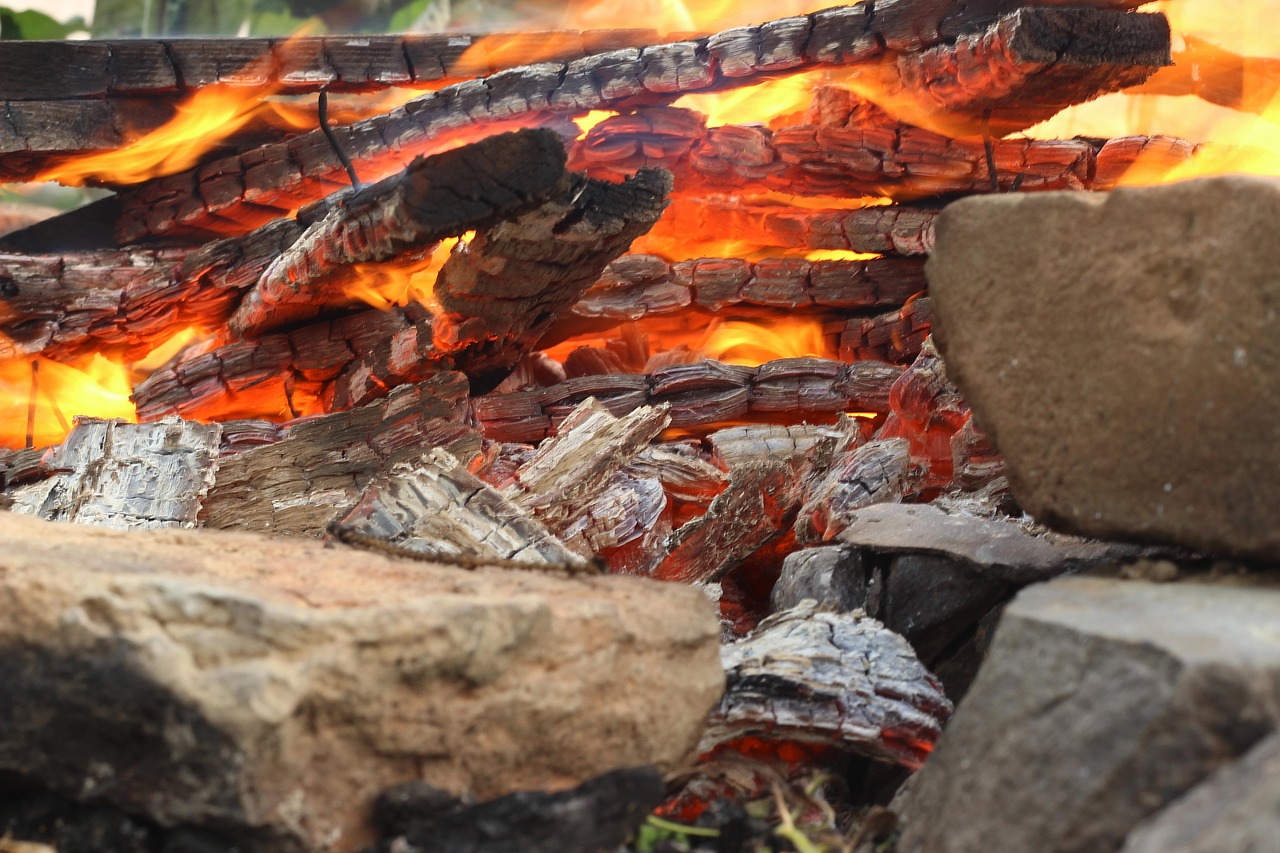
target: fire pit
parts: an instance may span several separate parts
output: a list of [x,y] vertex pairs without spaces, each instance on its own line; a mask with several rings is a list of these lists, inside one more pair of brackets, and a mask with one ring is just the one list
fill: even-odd
[[[948,283],[935,311],[928,284],[969,276],[927,265],[939,220],[958,197],[1109,190],[1205,170],[1234,170],[1236,151],[1163,135],[1056,136],[1062,111],[1118,91],[1198,97],[1243,114],[1266,110],[1252,75],[1277,88],[1271,62],[1216,49],[1135,0],[946,2],[881,0],[680,34],[618,29],[526,33],[4,43],[0,51],[0,179],[105,186],[112,196],[0,236],[0,510],[120,529],[203,528],[318,539],[368,560],[433,562],[455,571],[541,571],[572,585],[601,572],[699,586],[719,610],[728,685],[695,750],[691,741],[652,759],[668,777],[586,780],[609,766],[555,765],[540,788],[582,787],[527,807],[562,816],[582,807],[617,815],[617,833],[575,835],[519,849],[615,848],[661,800],[647,844],[701,820],[709,832],[750,825],[745,837],[870,845],[895,830],[884,808],[906,772],[920,768],[972,680],[1003,606],[1026,584],[1145,557],[1204,564],[1181,545],[1248,559],[1272,559],[1268,538],[1233,547],[1231,535],[1184,536],[1162,524],[1083,522],[1036,502],[1037,520],[1116,541],[1091,541],[1049,531],[1021,514],[1035,468],[1000,415],[972,410],[941,359],[982,321]],[[375,839],[366,810],[383,788],[416,779],[491,796],[530,786],[533,771],[489,783],[406,746],[404,766],[380,764],[351,788],[352,810],[325,824],[247,768],[234,784],[255,793],[234,807],[146,807],[141,793],[103,781],[84,796],[136,817],[157,846],[190,828],[269,849],[354,849]],[[500,814],[510,838],[525,838],[524,805],[476,812],[417,790],[393,789],[379,802],[383,850],[413,850]],[[0,765],[78,815],[70,774],[1,747]],[[961,386],[983,405],[999,396],[962,360]],[[864,788],[820,795],[815,776],[839,776]],[[1012,473],[982,425],[997,424],[1017,466]],[[741,804],[765,802],[772,817],[752,825]],[[98,612],[69,587],[59,606]],[[15,601],[35,575],[14,563]],[[384,814],[398,795],[411,819]],[[319,772],[320,763],[261,764]],[[691,713],[707,702],[701,675]]]

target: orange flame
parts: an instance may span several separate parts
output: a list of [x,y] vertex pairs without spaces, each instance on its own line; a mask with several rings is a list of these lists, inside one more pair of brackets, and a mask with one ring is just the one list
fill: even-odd
[[430,251],[418,257],[395,262],[356,264],[353,268],[353,278],[346,282],[344,292],[349,299],[362,301],[382,311],[416,302],[439,314],[439,307],[434,295],[434,286],[438,273],[453,252],[462,250],[476,235],[471,230],[460,237],[443,240]]
[[836,354],[823,335],[821,322],[813,319],[783,317],[767,327],[750,321],[728,321],[712,325],[701,348],[711,358],[735,365],[754,366],[776,359],[802,357],[837,358]]

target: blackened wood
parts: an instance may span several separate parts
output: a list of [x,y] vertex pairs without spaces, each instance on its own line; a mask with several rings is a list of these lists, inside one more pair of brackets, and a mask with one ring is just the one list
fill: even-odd
[[474,431],[462,423],[466,408],[467,382],[460,374],[442,373],[419,385],[402,387],[378,402],[358,409],[301,420],[284,428],[280,440],[223,458],[216,481],[205,502],[203,518],[207,526],[319,537],[334,518],[351,507],[374,476],[399,462],[416,459],[434,447],[445,447],[455,456],[468,460],[480,451],[480,442]]
[[468,373],[476,387],[487,390],[495,386],[532,348],[557,318],[577,301],[609,262],[627,250],[633,240],[649,229],[662,213],[671,185],[669,174],[656,170],[643,170],[625,183],[613,184],[590,180],[525,215],[478,234],[463,251],[453,254],[440,271],[433,294],[443,313],[396,334],[352,363],[335,382],[333,404],[340,408],[357,405],[384,393],[387,388],[421,378],[442,365]]
[[996,137],[1019,131],[1046,119],[1068,106],[1145,81],[1160,68],[1171,64],[1169,23],[1163,14],[1135,14],[1101,9],[1025,8],[1011,13],[981,32],[961,35],[956,42],[898,56],[895,64],[883,66],[889,72],[882,88],[896,106],[927,117],[952,134],[981,132],[984,126]]
[[[149,99],[129,99],[120,101],[90,100],[8,101],[0,102],[4,122],[0,122],[0,181],[30,180],[53,159],[79,152],[119,149],[141,134],[166,122],[174,116],[174,105]],[[22,45],[30,43],[7,41],[0,57],[7,53],[10,45]]]
[[80,420],[45,465],[53,476],[8,491],[12,511],[48,519],[122,529],[193,527],[217,469],[221,432],[220,424],[205,425],[174,419],[148,424],[130,424],[122,421],[90,419]]
[[723,242],[729,234],[732,239],[764,247],[816,250],[834,250],[907,256],[927,255],[934,241],[934,221],[940,210],[937,205],[922,207],[901,205],[868,207],[852,209],[810,209],[779,204],[737,202],[729,200],[677,197],[668,213],[651,230],[652,239],[640,241],[637,251],[647,251],[675,240],[698,242]]
[[504,562],[508,561],[585,567],[586,561],[561,543],[541,522],[478,478],[451,453],[437,447],[416,460],[397,463],[372,479],[357,502],[341,517],[339,539],[355,533],[397,548],[430,557]]
[[229,320],[229,333],[234,337],[249,337],[278,326],[319,316],[325,309],[352,302],[344,287],[353,279],[353,264],[389,261],[411,252],[422,252],[445,237],[494,226],[502,220],[521,214],[568,189],[564,150],[555,134],[544,130],[525,130],[488,138],[464,147],[414,161],[406,170],[351,195],[308,228],[265,271]]
[[[613,850],[623,844],[662,801],[666,793],[661,774],[652,767],[617,769],[566,791],[551,793],[536,791],[519,792],[476,805],[448,804],[445,796],[418,794],[414,799],[426,805],[417,814],[400,805],[396,810],[395,826],[404,834],[383,841],[366,853],[429,853],[446,850],[452,853],[556,853]],[[384,815],[389,809],[384,804],[380,810]]]
[[830,322],[824,328],[825,335],[836,338],[840,359],[847,361],[874,359],[895,364],[907,364],[917,357],[930,333],[932,326],[931,304],[927,296],[910,299],[903,307],[879,315],[854,317]]
[[669,404],[673,426],[690,427],[743,417],[750,412],[827,413],[858,411],[881,413],[889,412],[889,390],[903,368],[877,362],[840,363],[818,359],[787,359],[752,368],[727,365],[710,360],[667,367],[646,376],[624,374],[571,380],[560,385],[533,391],[490,395],[473,400],[473,410],[487,437],[505,441],[539,441],[581,400],[593,395],[617,416],[642,405]]
[[796,520],[795,528],[798,542],[802,544],[825,542],[834,538],[848,526],[857,511],[872,504],[900,502],[909,490],[910,446],[906,439],[886,439],[871,442],[860,447],[849,447],[835,460],[825,474],[810,486]]
[[731,258],[707,258],[671,263],[655,255],[634,254],[622,256],[608,266],[598,280],[572,308],[573,317],[625,320],[679,312],[693,305],[713,311],[740,304],[786,308],[823,307],[847,309],[899,305],[926,289],[923,258],[887,258],[864,261],[810,261],[789,258],[769,259],[754,262]]
[[765,619],[749,638],[724,647],[722,654],[728,678],[725,695],[710,715],[699,749],[702,753],[745,736],[828,744],[916,769],[924,762],[953,709],[937,679],[923,666],[907,642],[875,620],[854,615],[818,611],[815,602],[809,601]]

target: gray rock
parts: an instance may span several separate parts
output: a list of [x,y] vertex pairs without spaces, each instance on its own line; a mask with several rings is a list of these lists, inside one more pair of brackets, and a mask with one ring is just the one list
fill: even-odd
[[348,851],[370,841],[369,806],[378,791],[415,779],[482,799],[524,789],[564,788],[619,766],[652,764],[669,771],[685,761],[723,687],[717,618],[702,592],[682,586],[624,577],[574,577],[485,569],[474,572],[303,541],[215,531],[122,532],[0,514],[0,775],[13,773],[66,797],[104,802],[167,826],[211,828],[243,839],[245,851]]
[[938,222],[936,246],[927,266],[937,339],[950,373],[1007,464],[1007,474],[1019,503],[1038,520],[1057,528],[1102,537],[1164,542],[1245,558],[1280,559],[1280,336],[1275,333],[1280,314],[1280,242],[1274,234],[1280,215],[1280,182],[1268,178],[1223,177],[1154,188],[1007,195],[965,199],[949,206]]
[[1026,588],[1009,604],[982,669],[929,761],[897,804],[906,824],[898,849],[902,853],[954,853],[998,850],[1013,853],[1094,853],[1117,850],[1136,824],[1246,751],[1275,728],[1280,707],[1280,591],[1190,583],[1158,584],[1072,577]]
[[1280,732],[1269,736],[1238,761],[1220,770],[1185,796],[1170,805],[1130,835],[1122,853],[1258,853],[1280,847]]
[[859,552],[855,549],[837,546],[825,546],[794,551],[784,559],[780,575],[771,593],[771,609],[776,612],[792,608],[805,599],[812,599],[822,607],[840,612],[846,612],[866,605],[867,591],[867,579]]

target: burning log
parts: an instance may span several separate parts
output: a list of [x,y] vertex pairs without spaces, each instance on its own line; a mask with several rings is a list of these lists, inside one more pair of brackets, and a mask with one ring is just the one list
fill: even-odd
[[1163,14],[1136,14],[1098,9],[1024,8],[1005,16],[982,32],[962,34],[954,43],[899,55],[895,64],[883,66],[887,73],[884,87],[895,108],[907,106],[907,115],[928,116],[957,136],[986,129],[989,135],[1003,136],[1037,124],[1065,108],[1147,80],[1160,68],[1171,65],[1169,24]]
[[910,461],[910,444],[904,439],[876,440],[853,449],[833,464],[820,480],[809,489],[796,521],[797,542],[804,544],[831,540],[847,527],[856,511],[876,503],[901,501],[909,485]]
[[399,462],[371,481],[360,499],[333,529],[336,538],[361,544],[382,546],[443,559],[469,567],[511,562],[585,568],[586,560],[568,548],[531,515],[480,480],[447,451],[437,447],[413,462]]
[[648,316],[673,313],[694,305],[713,311],[740,304],[793,308],[815,306],[845,309],[900,305],[926,289],[923,258],[888,258],[863,261],[808,261],[801,259],[767,259],[755,262],[732,258],[707,258],[671,263],[653,255],[634,254],[621,257],[608,266],[600,278],[573,307],[570,315],[584,319],[636,320]]
[[236,338],[252,337],[274,328],[320,315],[326,308],[349,305],[353,298],[343,290],[354,264],[389,261],[429,250],[441,239],[473,230],[490,228],[568,191],[570,181],[564,170],[564,151],[556,136],[548,131],[524,131],[492,137],[462,148],[416,161],[405,171],[345,198],[340,205],[330,203],[327,215],[307,228],[265,271],[228,321],[229,333]]
[[939,212],[938,207],[876,206],[853,209],[818,210],[763,203],[741,203],[723,199],[692,199],[678,198],[637,249],[642,251],[651,244],[678,238],[685,241],[722,241],[725,234],[733,234],[734,239],[763,246],[815,250],[833,249],[858,253],[878,253],[909,256],[927,255],[934,239],[933,222]]
[[284,427],[281,440],[222,458],[215,482],[204,504],[205,526],[319,537],[338,514],[352,506],[372,479],[395,464],[415,460],[432,447],[444,448],[457,458],[469,461],[480,453],[480,437],[464,423],[468,386],[464,376],[454,373],[440,373],[424,384],[400,387],[383,399],[358,409],[305,419]]
[[721,648],[728,679],[726,693],[712,713],[698,750],[705,753],[747,736],[828,744],[917,769],[928,755],[953,709],[937,679],[924,668],[905,639],[870,618],[817,611],[812,600],[765,619],[751,637]]
[[[276,410],[298,414],[346,409],[367,403],[399,385],[420,381],[441,370],[462,369],[479,382],[510,368],[528,351],[559,313],[575,302],[609,262],[660,215],[670,180],[664,175],[650,170],[619,186],[590,181],[520,218],[499,225],[477,237],[466,252],[453,255],[440,272],[435,293],[445,313],[438,319],[418,304],[389,311],[370,310],[295,330],[185,353],[134,388],[140,418],[151,420],[171,412],[190,417],[225,417]],[[519,282],[519,294],[509,292]]]
[[810,358],[777,360],[755,368],[733,366],[710,360],[667,367],[648,375],[622,374],[583,377],[543,389],[478,397],[472,401],[473,411],[488,438],[504,441],[537,441],[547,436],[554,425],[587,396],[595,396],[612,414],[621,415],[643,405],[668,404],[673,427],[691,427],[744,417],[748,413],[788,413],[861,411],[883,413],[888,411],[888,391],[903,369],[878,362],[843,363]]
[[203,425],[170,418],[154,424],[137,425],[113,420],[82,419],[44,465],[53,476],[9,491],[7,496],[12,502],[11,511],[57,521],[65,521],[122,529],[143,529],[169,527],[194,527],[203,500],[214,480],[221,434],[220,424]]
[[902,308],[873,317],[856,317],[832,324],[824,331],[837,337],[840,359],[848,361],[874,359],[897,364],[909,362],[917,357],[930,333],[932,326],[931,304],[927,296],[908,300]]

